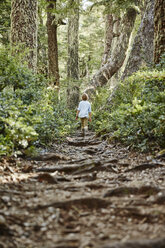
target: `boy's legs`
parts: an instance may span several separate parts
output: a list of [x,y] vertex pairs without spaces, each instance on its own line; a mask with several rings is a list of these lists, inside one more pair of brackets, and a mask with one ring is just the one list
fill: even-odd
[[84,118],[84,128],[86,132],[88,129],[88,118]]
[[82,135],[84,136],[85,135],[85,131],[89,130],[88,129],[88,118],[81,118],[81,127]]

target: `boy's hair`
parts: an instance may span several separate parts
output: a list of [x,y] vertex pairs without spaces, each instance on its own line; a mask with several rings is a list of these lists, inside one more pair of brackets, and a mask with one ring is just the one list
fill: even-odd
[[82,100],[86,101],[87,99],[88,101],[88,95],[85,93],[83,93],[82,98]]

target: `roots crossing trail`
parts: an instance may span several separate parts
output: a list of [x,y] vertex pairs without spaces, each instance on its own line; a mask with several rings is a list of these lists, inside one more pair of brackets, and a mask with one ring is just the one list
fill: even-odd
[[49,152],[29,160],[9,158],[2,158],[0,164],[0,248],[93,248],[164,248],[165,246],[165,158],[157,158],[149,155],[131,152],[126,148],[120,147],[97,138],[94,134],[89,132],[85,138],[81,137],[77,134],[75,136],[69,137],[60,145],[55,144]]

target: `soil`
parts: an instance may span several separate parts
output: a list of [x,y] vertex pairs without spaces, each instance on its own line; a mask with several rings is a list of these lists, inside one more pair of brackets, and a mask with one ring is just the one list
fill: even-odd
[[145,154],[129,151],[129,148],[109,143],[98,138],[92,133],[88,133],[84,138],[77,134],[68,138],[63,143],[54,145],[49,152],[45,152],[36,157],[27,159],[17,158],[2,158],[0,164],[0,248],[85,248],[132,248],[155,248],[161,248],[165,247],[165,157],[156,157],[150,154]]

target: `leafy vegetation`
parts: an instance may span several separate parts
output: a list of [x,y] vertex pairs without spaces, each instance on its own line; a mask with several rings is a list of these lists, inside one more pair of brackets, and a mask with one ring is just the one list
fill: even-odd
[[1,48],[0,55],[0,76],[1,74],[0,81],[1,88],[0,97],[0,155],[32,151],[35,146],[42,145],[46,146],[58,138],[62,138],[74,128],[73,121],[74,116],[72,112],[66,109],[65,102],[58,102],[58,98],[57,93],[54,88],[49,87],[46,79],[42,76],[33,74],[26,66],[21,64],[18,58],[15,58],[6,52],[6,49]]
[[[34,74],[24,65],[19,62],[21,58],[12,56],[9,50],[1,48],[0,55],[0,86],[1,90],[0,95],[0,155],[26,153],[30,153],[34,151],[36,146],[51,144],[73,131],[76,127],[74,112],[67,109],[63,93],[63,98],[59,102],[57,93],[53,88],[49,86],[47,81],[43,76]],[[97,132],[103,134],[109,133],[109,141],[117,140],[133,148],[137,148],[143,151],[156,147],[158,148],[165,146],[164,140],[165,132],[165,83],[164,56],[162,56],[162,60],[155,70],[147,71],[139,71],[118,85],[114,96],[109,100],[110,91],[105,88],[100,89],[93,102],[93,115],[92,128]]]
[[[101,134],[110,133],[109,138],[110,141],[117,140],[133,148],[137,148],[143,151],[145,151],[154,147],[160,148],[165,146],[165,139],[164,141],[165,133],[165,71],[163,68],[162,71],[155,70],[151,71],[139,71],[123,82],[121,82],[116,90],[115,95],[111,100],[109,104],[107,100],[108,98],[107,90],[105,93],[101,92],[96,98],[94,105],[95,110],[94,115],[93,127]],[[102,106],[101,109],[98,105]]]
[[[39,2],[38,54],[38,74],[33,74],[26,65],[21,62],[26,55],[26,51],[23,53],[19,52],[13,56],[13,54],[7,46],[9,42],[10,24],[11,1],[7,0],[3,0],[0,4],[2,11],[0,18],[0,27],[1,31],[0,42],[0,155],[13,154],[32,152],[36,147],[41,145],[45,146],[59,140],[76,128],[75,117],[75,113],[67,109],[66,98],[66,91],[68,86],[66,65],[68,56],[67,51],[67,17],[69,2],[64,0],[57,3],[57,9],[52,11],[56,16],[56,21],[58,24],[58,42],[59,62],[62,98],[59,102],[58,95],[55,89],[50,87],[47,79],[43,75],[48,75],[47,63],[48,61],[47,50],[46,21],[47,3],[41,0]],[[123,82],[119,83],[114,95],[110,101],[111,91],[106,88],[100,89],[99,93],[95,98],[93,102],[93,120],[91,126],[96,132],[103,134],[109,134],[109,141],[117,140],[133,148],[137,148],[143,151],[156,147],[161,147],[165,146],[164,135],[165,137],[165,91],[165,54],[162,54],[162,59],[153,71],[144,70],[136,73]],[[134,7],[134,1],[130,0],[104,1],[95,1],[91,0],[86,12],[82,3],[80,7],[81,14],[80,21],[81,23],[79,31],[79,65],[80,75],[79,85],[81,89],[85,89],[89,84],[91,76],[100,68],[100,64],[104,48],[104,14],[109,13],[109,5],[112,13],[118,14],[129,7]],[[139,19],[136,25],[139,26]],[[93,10],[93,15],[89,14]]]

